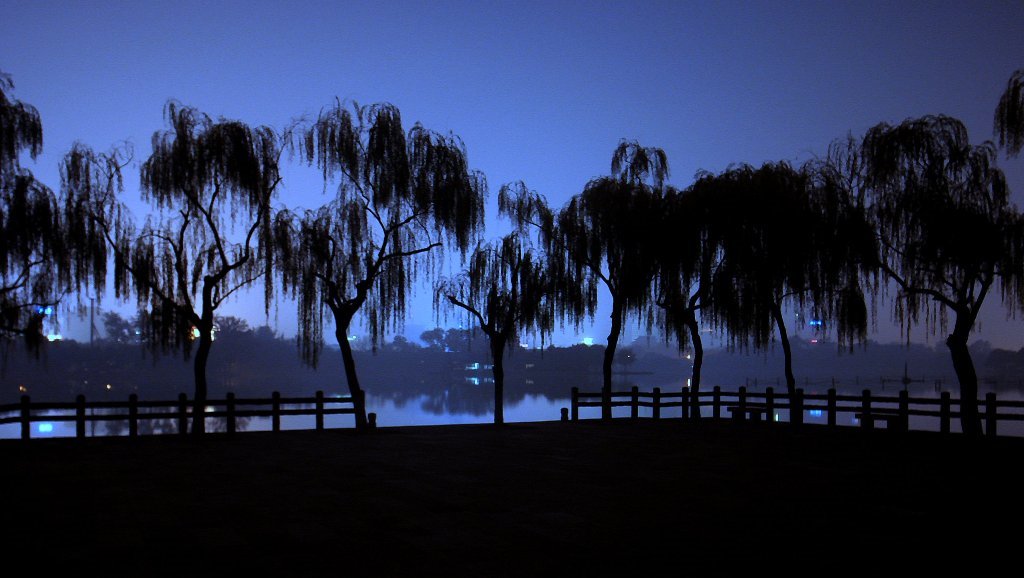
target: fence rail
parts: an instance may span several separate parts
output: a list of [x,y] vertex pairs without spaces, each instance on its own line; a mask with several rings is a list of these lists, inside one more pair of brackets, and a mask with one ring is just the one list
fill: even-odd
[[[827,426],[836,427],[840,414],[852,414],[863,429],[874,429],[876,421],[885,421],[889,430],[908,431],[911,416],[938,418],[940,433],[950,433],[952,419],[961,417],[961,400],[952,398],[948,392],[942,392],[939,398],[912,398],[905,389],[896,396],[879,396],[866,389],[859,395],[838,395],[834,388],[823,394],[805,394],[802,389],[796,389],[794,395],[775,393],[771,386],[763,392],[748,392],[745,386],[735,391],[724,391],[717,385],[712,391],[691,392],[687,386],[678,391],[663,391],[657,387],[650,392],[641,392],[637,386],[628,391],[582,392],[576,387],[572,388],[570,408],[562,408],[562,420],[578,421],[580,407],[630,407],[630,418],[638,419],[640,407],[651,408],[652,419],[660,419],[662,409],[680,407],[682,420],[696,419],[704,408],[711,408],[711,419],[722,419],[724,410],[732,413],[732,419],[739,421],[758,418],[762,414],[772,421],[780,421],[781,415],[776,410],[788,410],[789,424],[803,425],[806,411],[819,411],[827,417]],[[977,402],[986,435],[998,436],[998,422],[1003,421],[1024,421],[1024,401],[999,400],[995,393],[990,393]]]
[[[277,432],[281,430],[281,416],[315,415],[315,430],[323,430],[325,415],[354,414],[357,406],[353,396],[327,397],[319,390],[314,396],[282,398],[279,392],[273,392],[271,398],[237,398],[229,392],[224,400],[207,400],[199,407],[183,393],[175,401],[139,401],[136,394],[131,394],[127,402],[109,401],[86,401],[84,395],[79,395],[74,402],[32,402],[29,396],[23,396],[18,404],[0,405],[0,424],[21,423],[21,439],[30,439],[32,422],[76,422],[76,437],[86,437],[86,424],[90,422],[127,421],[129,437],[139,435],[139,421],[174,420],[178,434],[187,435],[189,422],[195,412],[202,412],[205,418],[225,418],[227,433],[236,433],[239,418],[271,417],[272,431]],[[367,415],[370,428],[375,426],[376,415],[371,413]],[[112,413],[94,414],[89,410],[113,410]],[[64,412],[54,414],[42,412]]]

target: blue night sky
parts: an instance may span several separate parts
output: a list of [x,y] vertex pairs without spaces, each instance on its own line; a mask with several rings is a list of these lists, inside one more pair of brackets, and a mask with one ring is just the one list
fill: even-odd
[[[148,157],[150,136],[163,127],[162,106],[172,98],[212,115],[281,128],[299,116],[314,116],[336,98],[364,103],[388,101],[398,106],[408,127],[418,120],[428,128],[461,136],[473,167],[484,172],[490,184],[489,214],[496,215],[496,192],[503,183],[522,179],[558,208],[590,180],[607,173],[612,150],[622,137],[666,150],[674,186],[686,187],[697,170],[721,171],[732,163],[801,162],[823,153],[830,142],[851,132],[857,136],[876,123],[941,112],[964,120],[976,142],[992,138],[992,112],[1011,72],[1024,66],[1024,2],[618,2],[614,1],[250,2],[53,2],[8,0],[0,12],[0,69],[13,77],[16,97],[37,107],[44,122],[44,156],[23,163],[53,189],[59,186],[57,162],[77,139],[101,151],[125,140],[134,144],[136,161]],[[289,167],[279,203],[292,207],[315,207],[326,200],[316,169]],[[1009,325],[995,295],[986,305],[978,337],[1014,350],[1023,346],[1018,320]],[[412,338],[434,324],[427,285],[419,290],[422,304],[409,314],[406,331]],[[604,341],[607,313],[602,310],[592,326],[557,337],[556,344],[575,342],[584,335]],[[1024,196],[1024,157],[1003,161],[1018,204]],[[268,322],[284,334],[294,333],[293,308],[283,302]],[[224,311],[263,324],[262,309],[243,300]],[[897,340],[883,304],[875,340]],[[134,196],[138,189],[137,171],[129,171],[125,191]],[[128,312],[132,308],[107,299],[103,306]],[[487,236],[504,232],[496,221]]]

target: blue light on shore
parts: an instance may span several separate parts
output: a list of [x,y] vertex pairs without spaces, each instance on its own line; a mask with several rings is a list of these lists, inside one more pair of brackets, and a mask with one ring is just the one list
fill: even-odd
[[52,433],[54,428],[53,424],[49,422],[40,422],[37,429],[39,433]]

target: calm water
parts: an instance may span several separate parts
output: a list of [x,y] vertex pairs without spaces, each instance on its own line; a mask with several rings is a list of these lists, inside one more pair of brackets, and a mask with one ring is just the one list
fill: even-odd
[[[367,394],[367,411],[376,413],[379,427],[397,426],[484,423],[493,423],[492,388],[490,384],[476,385],[466,383],[422,393],[394,389],[390,395]],[[552,421],[560,419],[560,409],[570,407],[569,388],[565,387],[565,396],[515,393],[514,388],[508,388],[509,395],[505,405],[505,418],[507,422]],[[32,438],[69,437],[76,435],[74,422],[44,421],[32,423]],[[91,422],[86,425],[88,435],[123,435],[127,433],[126,421],[112,422]],[[285,416],[281,417],[282,429],[312,429],[315,425],[314,416]],[[270,430],[270,418],[253,418],[239,421],[239,428],[248,431]],[[912,416],[909,425],[913,429],[938,431],[938,418]],[[999,421],[999,434],[1024,436],[1024,421]],[[325,416],[325,428],[345,428],[355,426],[351,415]],[[935,387],[911,387],[911,397],[938,398],[939,392]],[[1003,389],[995,392],[1000,400],[1024,401],[1024,391]],[[0,424],[0,438],[16,438],[20,436],[20,424]],[[805,423],[827,423],[827,415],[821,410],[805,411]],[[146,422],[142,421],[139,428],[145,433],[173,433],[176,427],[169,421],[155,426],[156,432],[146,432]],[[600,418],[600,409],[587,407],[579,410],[580,419]],[[886,388],[874,388],[875,395],[895,396],[901,387],[891,385]],[[680,408],[666,408],[661,411],[662,419],[680,418]],[[853,414],[840,413],[839,425],[858,425]],[[839,395],[859,395],[862,388],[839,388]],[[630,412],[628,407],[613,409],[614,417],[628,417]],[[789,421],[788,410],[776,410],[776,421]],[[209,427],[214,430],[223,429],[223,421],[212,419]],[[662,391],[679,391],[680,385],[662,385]],[[640,416],[651,416],[651,408],[640,408]],[[953,431],[959,431],[959,422],[952,420]],[[750,392],[761,392],[764,388],[750,387]],[[807,393],[825,393],[827,387],[816,392],[807,389]],[[704,415],[710,416],[711,408],[703,408]],[[653,388],[641,386],[642,390],[649,391]],[[1024,410],[1012,410],[1021,414]]]

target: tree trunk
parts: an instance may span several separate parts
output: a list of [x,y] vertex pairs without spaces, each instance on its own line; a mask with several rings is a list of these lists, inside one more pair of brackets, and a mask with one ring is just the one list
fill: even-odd
[[198,328],[200,333],[199,344],[194,363],[194,374],[195,388],[194,397],[192,434],[201,435],[205,433],[205,410],[208,393],[206,371],[208,359],[212,344],[212,326],[202,328]]
[[494,381],[494,423],[499,425],[504,423],[504,416],[503,412],[504,402],[504,380],[503,357],[505,350],[505,341],[499,338],[493,337],[490,340],[492,360],[493,365],[492,370]]
[[622,325],[622,305],[616,297],[613,297],[613,303],[611,317],[611,329],[607,341],[607,346],[604,353],[603,362],[602,410],[602,419],[611,419],[612,415],[610,402],[610,398],[612,389],[612,371],[614,356]]
[[198,322],[199,340],[199,345],[194,364],[195,393],[193,403],[193,419],[192,434],[201,435],[205,433],[205,409],[208,393],[206,370],[213,339],[213,324],[214,320],[213,299],[213,291],[217,281],[212,276],[205,276],[203,281],[202,298],[202,313]]
[[355,425],[357,430],[363,430],[368,427],[365,404],[365,393],[361,388],[358,381],[351,345],[348,340],[348,329],[353,315],[349,315],[342,311],[334,311],[336,327],[335,335],[342,354],[345,374],[350,395],[353,399],[355,414]]
[[946,343],[950,351],[954,369],[958,377],[961,405],[961,421],[963,434],[973,436],[979,436],[982,432],[978,404],[978,377],[967,344],[970,331],[969,323],[965,319],[971,316],[967,313],[958,311],[953,333],[948,336]]
[[791,399],[795,395],[796,383],[792,368],[792,350],[780,304],[776,303],[772,305],[772,314],[778,329],[784,354],[784,368],[786,380],[787,391]]
[[[701,375],[704,351],[694,310],[688,307],[686,310],[685,324],[689,330],[690,338],[694,351],[692,374],[690,386],[691,393],[698,393],[700,389]],[[691,417],[699,420],[700,416],[699,407],[695,407],[691,406]]]

